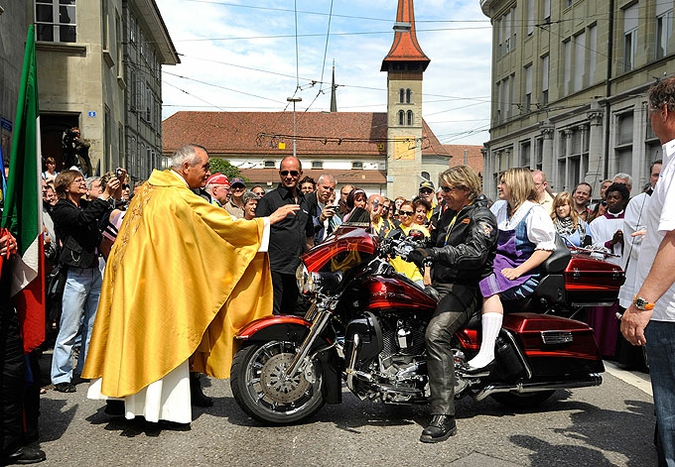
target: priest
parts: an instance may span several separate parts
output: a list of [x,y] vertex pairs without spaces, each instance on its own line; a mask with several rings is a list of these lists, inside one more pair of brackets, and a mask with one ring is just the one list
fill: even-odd
[[247,323],[272,313],[272,286],[266,249],[269,237],[269,225],[295,214],[299,205],[284,205],[268,217],[250,220],[234,219],[224,210],[209,203],[191,190],[203,186],[210,174],[208,153],[204,147],[188,145],[179,149],[171,159],[171,170],[155,171],[133,199],[108,258],[96,320],[82,377],[95,380],[89,390],[88,397],[124,400],[126,418],[144,416],[150,423],[162,420],[178,423],[191,423],[191,409],[189,371],[198,372],[219,378],[228,378],[233,354],[233,336]]

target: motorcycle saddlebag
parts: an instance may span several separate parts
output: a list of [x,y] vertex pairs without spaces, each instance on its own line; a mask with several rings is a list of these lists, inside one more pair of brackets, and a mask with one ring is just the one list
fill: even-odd
[[617,299],[619,290],[625,279],[624,271],[617,265],[585,256],[573,256],[564,272],[566,299],[569,306],[611,306]]
[[585,323],[552,315],[529,313],[512,313],[504,316],[504,327],[520,338],[525,356],[533,371],[533,378],[575,375],[604,372],[604,366],[595,339],[593,330]]

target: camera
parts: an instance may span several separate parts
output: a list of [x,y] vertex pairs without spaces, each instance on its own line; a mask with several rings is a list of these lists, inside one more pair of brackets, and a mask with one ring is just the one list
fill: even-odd
[[117,178],[121,181],[124,179],[124,170],[120,168],[118,168],[115,173]]

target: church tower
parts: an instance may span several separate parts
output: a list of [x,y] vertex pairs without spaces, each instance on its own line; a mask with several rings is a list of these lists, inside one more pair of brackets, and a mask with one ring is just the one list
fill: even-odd
[[423,74],[431,60],[423,52],[416,38],[413,0],[398,0],[398,7],[394,32],[394,39],[391,49],[382,62],[381,71],[387,72],[387,117],[388,121],[387,142],[387,196],[391,198],[401,195],[407,198],[417,194],[422,170],[423,125],[422,116],[422,96]]

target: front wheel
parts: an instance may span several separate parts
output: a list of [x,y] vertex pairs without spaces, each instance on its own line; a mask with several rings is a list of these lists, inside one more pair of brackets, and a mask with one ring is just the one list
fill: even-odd
[[[310,417],[320,409],[324,402],[321,390],[322,376],[316,362],[311,363],[311,367],[289,379],[285,378],[285,371],[290,365],[296,353],[297,347],[295,343],[284,341],[271,341],[263,343],[254,343],[241,348],[234,357],[231,372],[231,387],[235,400],[245,413],[259,421],[268,424],[280,425],[296,423]],[[312,376],[309,382],[306,376],[311,372]]]

